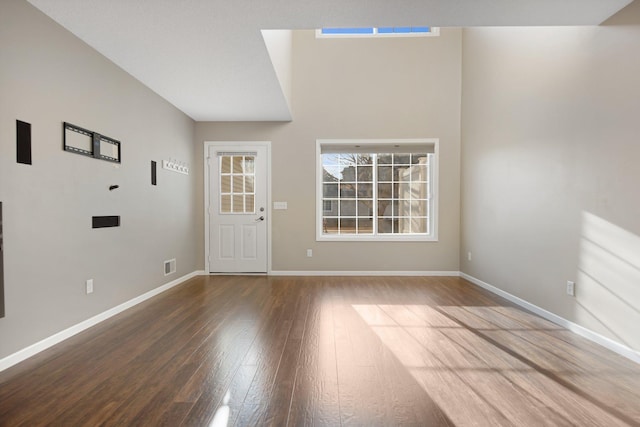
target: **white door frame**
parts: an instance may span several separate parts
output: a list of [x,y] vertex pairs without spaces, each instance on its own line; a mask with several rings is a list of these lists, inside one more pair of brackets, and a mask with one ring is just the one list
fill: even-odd
[[266,196],[267,222],[267,274],[271,274],[272,269],[271,258],[271,250],[272,246],[271,237],[271,147],[271,141],[205,141],[204,144],[204,207],[205,251],[205,274],[210,274],[210,263],[209,259],[210,253],[210,217],[209,213],[210,195],[210,180],[208,163],[209,151],[209,147],[237,145],[266,147],[267,153],[267,192]]

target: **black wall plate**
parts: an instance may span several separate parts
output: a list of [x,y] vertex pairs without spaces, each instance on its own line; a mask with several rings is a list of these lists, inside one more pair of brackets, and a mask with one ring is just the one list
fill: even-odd
[[16,119],[16,142],[17,162],[19,163],[31,165],[32,163],[31,138],[31,124]]
[[92,216],[92,228],[98,228],[119,227],[120,225],[120,216]]

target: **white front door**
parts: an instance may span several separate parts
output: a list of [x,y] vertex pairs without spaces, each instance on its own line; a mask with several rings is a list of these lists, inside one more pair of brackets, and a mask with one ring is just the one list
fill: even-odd
[[207,158],[209,186],[208,209],[209,233],[209,271],[216,273],[267,273],[268,199],[267,195],[268,189],[268,146],[263,144],[259,145],[231,145],[227,143],[209,145]]

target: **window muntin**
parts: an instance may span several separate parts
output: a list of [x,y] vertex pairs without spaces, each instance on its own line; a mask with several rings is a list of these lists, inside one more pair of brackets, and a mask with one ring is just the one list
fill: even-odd
[[319,223],[318,240],[356,240],[360,239],[401,240],[436,240],[435,203],[433,174],[436,167],[435,141],[410,140],[415,143],[359,143],[354,145],[349,142],[318,142],[319,166],[321,172],[318,195],[322,209],[318,213]]
[[221,155],[219,158],[220,165],[219,169],[220,173],[219,180],[220,184],[219,195],[219,214],[255,214],[255,156],[251,155]]

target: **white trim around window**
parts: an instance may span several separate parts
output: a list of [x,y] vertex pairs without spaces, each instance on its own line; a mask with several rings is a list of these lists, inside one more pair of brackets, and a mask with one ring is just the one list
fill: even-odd
[[[438,138],[420,138],[416,139],[316,139],[316,241],[428,241],[433,242],[438,240]],[[378,215],[380,207],[378,201],[384,203],[383,197],[378,197],[378,187],[383,188],[385,179],[378,180],[378,171],[389,165],[383,163],[383,157],[391,154],[395,155],[408,154],[428,154],[428,179],[421,179],[420,185],[426,186],[428,197],[420,196],[426,199],[427,218],[419,218],[426,221],[426,230],[414,232],[405,230],[400,232],[383,230],[382,225],[385,219],[382,214]],[[362,155],[370,157],[373,177],[367,180],[371,182],[371,195],[364,196],[366,203],[360,203],[358,194],[351,200],[342,199],[341,193],[335,197],[331,204],[337,206],[345,202],[355,206],[358,211],[353,219],[357,224],[357,231],[351,230],[342,234],[342,230],[336,231],[327,226],[329,219],[336,221],[336,217],[328,212],[328,200],[333,198],[326,196],[326,172],[323,162],[323,153],[326,161],[327,154]],[[365,205],[372,205],[370,218],[360,218],[359,209]],[[370,228],[360,233],[360,219]],[[338,221],[342,222],[342,215],[337,212]],[[380,156],[380,165],[377,164]],[[364,168],[370,167],[367,163]],[[338,185],[342,186],[342,180]]]

